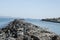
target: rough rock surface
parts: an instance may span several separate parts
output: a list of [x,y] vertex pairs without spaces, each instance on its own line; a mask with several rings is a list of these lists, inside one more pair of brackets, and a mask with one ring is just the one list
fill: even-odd
[[60,37],[56,34],[52,32],[51,32],[39,27],[39,26],[34,25],[30,23],[28,23],[23,20],[19,19],[15,19],[15,20],[11,22],[7,25],[6,26],[5,28],[0,29],[0,40],[60,40]]

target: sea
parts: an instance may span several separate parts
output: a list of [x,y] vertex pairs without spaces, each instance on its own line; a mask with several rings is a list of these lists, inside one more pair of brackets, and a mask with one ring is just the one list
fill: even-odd
[[[31,19],[27,18],[29,19],[25,19],[26,22],[31,23],[40,27],[44,28],[48,28],[49,30],[50,31],[51,31],[59,35],[60,35],[60,23],[55,23],[51,22],[41,21],[41,19]],[[14,20],[14,18],[0,18],[0,28],[1,28],[5,27],[8,23]]]

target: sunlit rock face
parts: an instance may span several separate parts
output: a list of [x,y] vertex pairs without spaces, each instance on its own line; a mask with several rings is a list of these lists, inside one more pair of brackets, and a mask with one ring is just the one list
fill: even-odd
[[40,28],[40,27],[30,23],[25,22],[25,20],[19,19],[14,19],[16,20],[12,21],[8,24],[7,24],[5,28],[0,29],[0,40],[60,40],[60,37],[56,34],[52,32],[46,30],[42,28]]

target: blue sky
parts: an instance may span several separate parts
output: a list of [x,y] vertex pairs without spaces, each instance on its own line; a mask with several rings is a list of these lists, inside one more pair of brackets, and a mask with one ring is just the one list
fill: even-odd
[[8,16],[15,17],[28,18],[35,18],[33,19],[37,18],[35,19],[45,18],[56,17],[60,17],[60,0],[0,0],[0,16]]

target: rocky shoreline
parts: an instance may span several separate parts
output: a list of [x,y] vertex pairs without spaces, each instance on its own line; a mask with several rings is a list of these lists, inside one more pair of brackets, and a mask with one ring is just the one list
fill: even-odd
[[23,20],[19,19],[15,19],[15,20],[10,22],[10,23],[5,26],[5,28],[0,29],[0,40],[60,40],[60,36],[56,34],[53,32],[48,31],[42,28],[40,28],[40,27],[30,23],[26,22]]
[[42,19],[42,21],[52,22],[59,23],[60,23],[60,18],[48,18],[46,19]]

